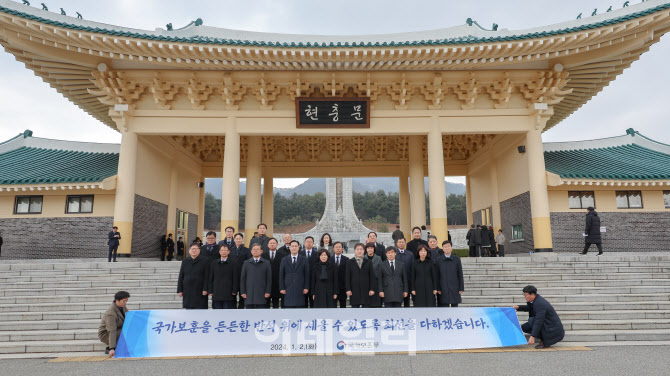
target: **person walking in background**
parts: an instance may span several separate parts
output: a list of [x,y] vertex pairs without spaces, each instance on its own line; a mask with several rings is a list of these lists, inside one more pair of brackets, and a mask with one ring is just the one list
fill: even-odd
[[179,261],[183,260],[184,256],[185,246],[184,242],[183,237],[180,236],[177,242],[177,252],[176,259]]
[[404,233],[400,230],[400,226],[396,224],[395,229],[396,227],[395,231],[392,234],[392,238],[395,244],[399,238],[404,237]]
[[[436,307],[436,296],[438,288],[439,279],[437,266],[433,260],[433,254],[426,246],[422,245],[418,249],[418,258],[414,260],[409,283],[411,289],[411,293],[414,298],[414,307]],[[435,261],[444,253],[442,249],[438,255],[436,252]]]
[[165,261],[165,256],[167,248],[167,242],[166,235],[162,235],[160,241],[160,246],[159,244],[160,250],[160,261]]
[[[121,235],[118,231],[118,226],[113,226],[111,231],[108,234],[108,262],[112,262],[110,261],[116,262],[116,258],[119,245],[119,240],[121,239]],[[0,237],[0,248],[2,245],[2,237]]]
[[437,259],[437,264],[439,276],[439,285],[437,293],[438,307],[457,307],[461,302],[461,295],[464,290],[464,279],[462,265],[460,258],[456,255],[452,255],[452,243],[446,240],[442,244],[444,254]]
[[349,259],[348,257],[342,254],[344,249],[342,242],[335,242],[333,246],[334,252],[334,257],[330,259],[335,264],[337,272],[338,287],[336,291],[337,297],[337,301],[339,301],[340,308],[346,308],[347,304],[347,298],[345,282],[345,278],[346,270]]
[[502,229],[499,229],[495,239],[497,245],[498,253],[499,257],[505,257],[504,253],[504,249],[505,237],[503,233]]
[[207,291],[209,282],[210,260],[207,256],[202,254],[198,245],[195,243],[189,247],[189,257],[183,260],[180,269],[178,280],[177,292],[179,296],[183,298],[183,308],[188,309],[208,309],[208,295]]
[[167,261],[171,261],[173,259],[174,255],[174,250],[175,244],[173,239],[172,238],[172,233],[168,234],[167,243]]
[[0,232],[0,256],[1,258],[1,254],[2,246],[4,241],[3,240],[2,234]]
[[537,293],[537,289],[533,285],[529,285],[523,288],[523,292],[524,298],[527,302],[526,306],[514,306],[515,310],[520,311],[529,312],[529,321],[520,326],[523,332],[531,334],[527,345],[534,345],[537,338],[541,342],[534,348],[541,349],[548,348],[564,339],[565,332],[562,323],[553,306],[544,298]]
[[209,278],[207,291],[212,298],[212,309],[233,309],[239,287],[240,276],[236,258],[230,257],[230,250],[227,243],[224,243],[219,246],[219,252],[220,258],[212,262],[210,266]]
[[471,227],[466,236],[466,240],[468,241],[469,249],[469,257],[480,257],[480,253],[481,235],[477,226],[477,229],[473,223]]
[[[373,273],[376,280],[373,282],[373,286],[377,286],[378,283],[381,277],[382,258],[376,254],[376,243],[367,243],[365,246],[365,253],[364,258],[372,262]],[[369,304],[370,308],[378,308],[382,306],[382,299],[378,293],[382,290],[377,290],[375,294],[370,297],[370,302]]]
[[338,284],[337,278],[338,274],[336,265],[329,261],[329,254],[325,248],[321,248],[318,252],[319,261],[311,271],[310,293],[314,301],[314,308],[336,308]]
[[602,237],[600,228],[601,222],[597,212],[595,211],[593,207],[588,207],[585,221],[586,225],[584,233],[585,239],[585,246],[581,254],[583,255],[587,254],[589,247],[590,249],[591,244],[595,244],[599,252],[598,255],[603,255],[602,242]]

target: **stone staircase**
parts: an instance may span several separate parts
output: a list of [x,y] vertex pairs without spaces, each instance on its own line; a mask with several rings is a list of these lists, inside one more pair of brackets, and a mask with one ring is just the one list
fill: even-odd
[[[525,304],[521,290],[527,284],[534,284],[540,293],[551,302],[558,312],[566,330],[565,345],[670,344],[670,254],[645,254],[586,256],[554,254],[519,257],[463,259],[466,283],[462,306],[509,306]],[[105,347],[97,338],[97,330],[102,314],[112,301],[115,292],[122,290],[130,291],[129,309],[181,309],[181,299],[175,294],[179,262],[127,260],[115,263],[96,260],[49,260],[11,261],[0,264],[0,357],[47,357],[73,355],[99,355]],[[528,315],[520,311],[519,318],[523,323]]]

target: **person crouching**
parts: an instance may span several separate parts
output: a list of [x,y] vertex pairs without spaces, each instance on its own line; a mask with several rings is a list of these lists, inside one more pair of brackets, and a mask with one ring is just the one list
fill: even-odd
[[125,319],[125,315],[128,310],[126,306],[130,296],[128,292],[124,291],[120,291],[115,294],[113,304],[104,312],[98,331],[98,337],[106,346],[105,354],[109,354],[111,358],[114,357],[117,344]]

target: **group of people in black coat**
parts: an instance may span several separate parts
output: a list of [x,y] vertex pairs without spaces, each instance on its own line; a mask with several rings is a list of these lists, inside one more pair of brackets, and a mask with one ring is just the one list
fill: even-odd
[[172,237],[171,233],[167,235],[162,235],[160,242],[160,248],[159,253],[161,261],[171,261],[175,256],[175,245],[177,246],[177,250],[176,257],[177,260],[182,260],[184,255],[185,245],[183,238],[180,236],[176,244]]
[[225,238],[217,243],[215,232],[207,232],[205,245],[199,246],[196,242],[188,249],[189,257],[183,260],[178,280],[178,293],[183,299],[183,307],[189,309],[208,309],[208,296],[212,297],[212,308],[324,308],[347,307],[347,299],[351,307],[392,307],[409,306],[412,299],[415,307],[458,306],[464,287],[461,259],[452,254],[452,243],[445,239],[441,249],[437,248],[437,239],[433,236],[427,241],[418,242],[415,252],[405,248],[405,237],[397,240],[396,247],[386,247],[376,242],[376,233],[372,232],[368,235],[367,244],[359,243],[355,245],[355,255],[350,258],[343,255],[344,243],[333,242],[331,252],[326,248],[316,248],[312,237],[307,237],[302,246],[287,233],[284,237],[284,246],[278,248],[278,240],[266,236],[267,227],[262,223],[258,227],[259,236],[253,238],[249,248],[244,247],[242,234],[229,227],[225,229]]
[[495,232],[492,226],[480,225],[476,225],[472,224],[470,229],[466,235],[466,239],[469,247],[469,257],[496,257],[498,254],[495,237]]

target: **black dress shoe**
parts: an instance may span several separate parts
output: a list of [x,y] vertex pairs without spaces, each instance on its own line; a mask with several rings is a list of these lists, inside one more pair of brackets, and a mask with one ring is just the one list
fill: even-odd
[[598,256],[603,255],[603,253],[601,252],[597,254]]
[[109,347],[108,346],[105,350],[105,354],[108,355],[110,351]]
[[581,255],[585,255],[588,253],[582,252],[578,253]]

